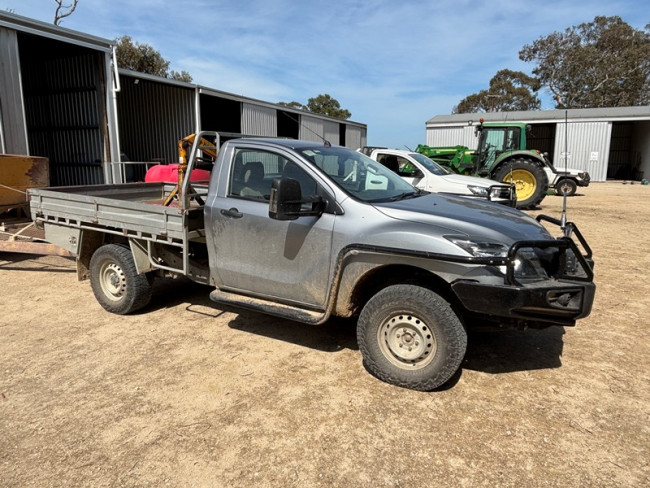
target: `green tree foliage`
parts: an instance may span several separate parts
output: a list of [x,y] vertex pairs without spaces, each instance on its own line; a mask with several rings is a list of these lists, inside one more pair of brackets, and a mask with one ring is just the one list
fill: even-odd
[[467,113],[501,111],[539,110],[541,105],[540,99],[534,94],[541,88],[538,80],[522,72],[505,69],[497,72],[490,81],[489,88],[467,96],[454,108],[453,113]]
[[186,82],[192,82],[192,76],[186,71],[177,72],[169,69],[170,62],[164,59],[160,53],[150,45],[143,43],[133,42],[130,36],[122,36],[116,39],[116,54],[119,67],[135,71]]
[[308,99],[307,107],[310,112],[321,114],[341,119],[348,119],[351,117],[351,113],[347,109],[342,109],[339,102],[328,94],[321,94],[316,97]]
[[644,31],[635,29],[617,16],[610,17],[598,16],[592,22],[570,27],[563,32],[555,32],[523,47],[519,54],[521,60],[538,64],[532,72],[553,95],[557,108],[584,108],[645,105],[650,104],[650,24],[646,25]]
[[285,107],[292,108],[300,110],[307,110],[307,108],[301,103],[296,101],[291,101],[293,102],[280,102],[277,104]]
[[348,119],[351,117],[351,113],[347,109],[342,109],[339,102],[328,94],[322,94],[308,99],[307,105],[304,105],[299,102],[294,101],[290,102],[279,102],[278,105],[333,117],[341,119]]

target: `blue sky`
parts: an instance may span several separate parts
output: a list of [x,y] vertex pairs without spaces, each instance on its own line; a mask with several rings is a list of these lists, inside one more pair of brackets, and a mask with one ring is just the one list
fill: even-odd
[[[550,1],[390,0],[241,0],[237,1],[217,0],[80,0],[76,11],[62,22],[61,26],[109,39],[128,34],[136,41],[150,44],[171,62],[171,69],[189,71],[197,84],[270,102],[291,101],[307,102],[308,98],[324,93],[330,94],[352,113],[351,120],[368,124],[368,144],[401,148],[425,142],[425,121],[436,115],[449,113],[462,98],[488,86],[490,78],[500,69],[507,68],[530,73],[534,66],[518,60],[518,50],[538,38],[580,23],[592,21],[596,15],[618,15],[635,28],[642,29],[650,20],[650,7],[641,0]],[[57,6],[54,0],[0,0],[0,9],[51,23]],[[554,108],[549,98],[544,97],[543,109]]]

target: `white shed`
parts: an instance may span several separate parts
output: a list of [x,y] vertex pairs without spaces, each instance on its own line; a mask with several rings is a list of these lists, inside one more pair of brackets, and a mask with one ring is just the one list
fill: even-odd
[[474,149],[477,143],[473,126],[481,118],[488,122],[498,122],[515,121],[530,124],[531,128],[527,141],[527,147],[549,153],[551,160],[558,164],[562,163],[561,156],[567,148],[569,167],[588,171],[593,181],[604,181],[608,179],[637,180],[650,177],[650,106],[587,109],[505,112],[441,115],[435,116],[426,122],[426,144],[430,146],[444,146],[463,145]]

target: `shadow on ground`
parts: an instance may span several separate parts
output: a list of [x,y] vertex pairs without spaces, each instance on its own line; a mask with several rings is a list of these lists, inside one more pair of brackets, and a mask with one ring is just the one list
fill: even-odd
[[358,350],[356,342],[356,321],[334,318],[321,325],[310,325],[213,302],[208,297],[214,287],[198,284],[186,278],[180,278],[175,280],[155,280],[152,299],[148,306],[136,313],[145,313],[164,308],[169,308],[190,302],[185,308],[189,312],[216,318],[225,313],[232,313],[236,316],[227,324],[230,328],[327,352],[335,352],[344,349]]
[[[44,255],[36,254],[5,252],[0,252],[0,269],[9,270],[35,272],[43,272],[43,271],[59,273],[76,273],[76,267],[74,258],[68,258],[56,256],[57,259],[63,259],[68,262],[64,264],[45,263],[39,260]],[[31,261],[37,263],[37,266],[32,265],[28,266],[21,266],[20,263]]]
[[288,342],[305,347],[326,352],[336,352],[343,349],[358,350],[356,338],[356,321],[334,318],[321,325],[309,325],[250,311],[232,310],[238,315],[228,324],[231,328],[259,335],[273,339]]
[[565,332],[564,327],[551,327],[541,330],[513,330],[490,332],[470,332],[467,351],[462,368],[494,374],[522,371],[556,368],[560,367],[563,347],[563,336]]
[[[333,318],[322,325],[310,325],[251,311],[212,302],[208,297],[212,287],[195,283],[185,277],[175,280],[155,280],[154,293],[150,304],[138,313],[143,313],[187,303],[186,311],[216,318],[226,312],[236,315],[228,324],[230,328],[326,352],[335,352],[343,349],[358,350],[356,338],[356,320]],[[561,367],[564,327],[551,327],[543,330],[509,330],[490,332],[470,330],[467,351],[461,368],[493,374],[555,368]]]

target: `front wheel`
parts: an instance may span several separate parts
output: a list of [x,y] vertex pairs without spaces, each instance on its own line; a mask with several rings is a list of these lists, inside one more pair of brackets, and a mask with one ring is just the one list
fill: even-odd
[[151,299],[152,291],[152,276],[144,274],[138,274],[130,249],[126,246],[117,244],[107,244],[96,250],[90,261],[90,284],[96,299],[105,310],[117,314],[123,315],[137,310],[147,305]]
[[393,285],[384,289],[371,298],[362,310],[357,327],[357,338],[364,364],[373,375],[388,383],[415,390],[430,391],[446,383],[460,367],[467,347],[467,334],[458,317],[447,302],[431,290],[413,285]]
[[527,159],[518,159],[502,163],[493,175],[493,179],[501,182],[514,183],[517,196],[516,208],[521,209],[531,209],[539,205],[546,195],[548,188],[548,178],[545,172],[538,164],[531,160]]
[[577,190],[577,185],[575,181],[567,178],[563,178],[558,181],[555,188],[556,194],[561,196],[566,194],[568,196],[574,196]]

